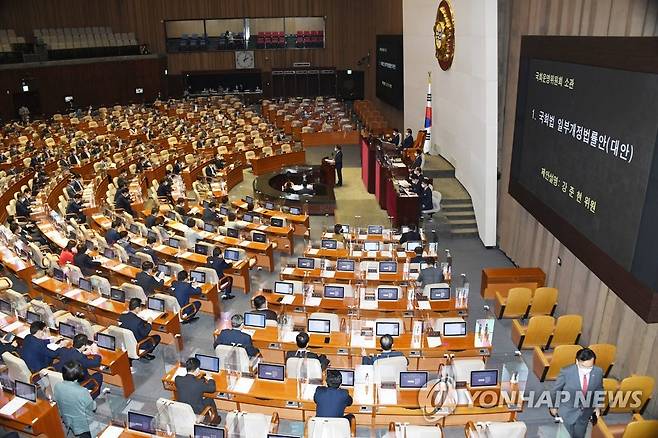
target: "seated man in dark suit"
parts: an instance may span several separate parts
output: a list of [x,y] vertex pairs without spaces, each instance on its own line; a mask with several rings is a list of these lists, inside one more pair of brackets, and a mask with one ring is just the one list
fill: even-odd
[[216,390],[216,385],[214,379],[207,379],[202,371],[199,370],[200,362],[196,357],[190,357],[185,363],[186,375],[180,376],[176,376],[175,380],[177,401],[187,404],[191,406],[195,414],[200,415],[208,406],[211,410],[211,415],[215,420],[215,424],[219,423],[220,418],[218,414],[213,397],[204,397],[204,394],[213,394]]
[[97,269],[101,266],[101,263],[92,259],[92,257],[87,254],[87,248],[85,244],[79,244],[77,247],[77,253],[74,255],[73,264],[79,268],[85,276],[93,275]]
[[153,262],[154,267],[155,266],[159,263],[159,259],[157,255],[157,253],[154,247],[156,246],[157,240],[154,236],[148,236],[147,239],[147,246],[142,248],[140,252],[150,255]]
[[427,268],[421,270],[419,275],[417,279],[417,283],[423,286],[430,284],[443,283],[443,271],[436,266],[436,260],[427,260],[428,266]]
[[21,347],[19,350],[19,354],[33,374],[51,365],[54,359],[59,356],[59,350],[54,351],[48,348],[50,341],[49,331],[46,325],[43,321],[34,321],[30,326],[30,333],[24,339]]
[[410,128],[407,128],[405,134],[404,138],[402,142],[402,148],[405,149],[410,148],[413,146],[414,142],[412,131]]
[[288,351],[285,356],[286,360],[292,357],[318,359],[320,363],[323,370],[326,370],[330,362],[324,354],[319,355],[316,353],[306,350],[309,342],[309,335],[305,332],[300,332],[296,337],[296,342],[298,349],[295,351]]
[[115,197],[115,208],[121,209],[132,216],[136,216],[134,212],[131,205],[132,201],[130,195],[128,187],[123,187],[118,189]]
[[402,234],[399,242],[401,245],[407,242],[412,241],[421,241],[421,236],[415,224],[410,224],[409,227],[409,231],[406,232]]
[[166,179],[162,181],[158,187],[157,192],[157,196],[160,198],[166,198],[171,199],[172,189],[171,180],[168,178],[164,178]]
[[202,220],[203,218],[204,223],[209,223],[214,225],[218,225],[222,222],[220,216],[215,209],[216,209],[216,204],[214,201],[210,201],[204,208],[203,215]]
[[410,263],[425,263],[425,260],[423,256],[423,247],[421,246],[417,246],[414,250],[415,255],[410,261]]
[[16,216],[29,218],[31,215],[31,208],[29,203],[29,199],[23,194],[20,194],[18,199],[16,203]]
[[151,228],[155,225],[157,216],[159,211],[159,207],[152,207],[152,208],[149,215],[144,218],[144,223],[147,228]]
[[105,239],[108,245],[112,245],[116,243],[121,237],[119,234],[122,228],[122,221],[116,217],[112,222],[111,227],[105,234]]
[[393,344],[393,337],[389,335],[385,335],[380,338],[380,345],[383,351],[380,354],[372,356],[366,356],[363,348],[362,351],[362,365],[372,365],[379,359],[391,357],[396,357],[403,356],[403,352],[394,351],[392,350]]
[[234,314],[231,319],[231,329],[223,329],[215,340],[213,347],[214,348],[218,345],[239,346],[244,348],[249,356],[250,357],[254,357],[259,354],[259,350],[254,345],[251,336],[247,333],[241,331],[240,329],[243,324],[243,316],[239,314]]
[[199,296],[203,293],[199,287],[193,287],[188,281],[188,273],[184,270],[177,272],[177,280],[172,283],[172,290],[182,310],[182,316],[184,319],[183,323],[189,323],[199,318],[195,316],[201,308],[201,303],[198,301],[193,301],[191,306],[189,306],[191,296]]
[[421,168],[422,164],[422,155],[420,150],[419,149],[416,153],[416,156],[413,163],[411,167],[416,168]]
[[264,314],[267,320],[271,320],[278,321],[278,315],[274,311],[267,308],[267,301],[265,297],[261,295],[259,295],[253,298],[253,304],[255,309],[252,313]]
[[[232,263],[226,262],[222,255],[222,251],[220,247],[214,248],[212,256],[208,257],[206,266],[215,270],[219,279],[224,278],[224,271],[232,267]],[[234,297],[231,293],[231,289],[228,289],[222,299],[229,299]]]
[[70,199],[67,205],[66,210],[66,215],[73,215],[76,221],[82,223],[86,223],[86,216],[83,211],[82,200],[82,194],[77,194],[72,198]]
[[74,337],[72,347],[63,347],[58,350],[59,356],[59,361],[53,366],[57,371],[62,372],[63,365],[71,361],[78,362],[82,367],[84,376],[81,381],[92,379],[97,383],[97,387],[94,387],[93,384],[86,386],[89,390],[94,389],[91,393],[92,398],[97,398],[101,391],[101,387],[103,383],[103,376],[102,372],[89,373],[89,368],[98,368],[101,364],[101,357],[98,353],[98,347],[94,344],[88,345],[88,337],[84,334],[80,333]]
[[328,370],[326,374],[326,380],[327,386],[318,387],[315,392],[314,397],[314,401],[316,404],[316,416],[328,418],[347,418],[351,424],[354,420],[354,414],[345,415],[345,408],[351,406],[353,401],[347,390],[340,388],[342,381],[342,376],[339,370]]
[[149,261],[144,261],[142,264],[142,270],[135,276],[136,284],[143,289],[147,297],[155,293],[156,289],[164,287],[164,280],[162,279],[159,280],[155,278],[156,273],[157,275],[157,270],[155,270],[154,264]]
[[142,301],[138,298],[131,298],[129,302],[129,312],[120,315],[119,320],[120,326],[131,331],[134,335],[137,342],[139,342],[150,336],[151,340],[145,343],[140,347],[148,352],[144,357],[146,360],[152,360],[156,358],[152,353],[160,342],[161,338],[159,335],[149,335],[152,327],[150,323],[140,318],[137,314],[142,306]]

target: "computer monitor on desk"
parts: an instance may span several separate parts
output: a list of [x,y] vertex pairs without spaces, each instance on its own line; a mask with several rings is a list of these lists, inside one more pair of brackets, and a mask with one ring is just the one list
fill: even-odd
[[342,272],[354,272],[355,268],[355,262],[354,260],[346,259],[338,259],[336,263],[336,270]]
[[98,346],[107,350],[112,351],[116,351],[116,338],[111,335],[103,333],[97,333],[95,336],[96,342]]
[[380,337],[382,336],[389,335],[394,337],[398,337],[400,333],[400,327],[398,322],[376,322],[376,336]]
[[56,280],[60,282],[64,282],[66,281],[66,277],[63,270],[59,268],[53,268],[53,276],[55,279]]
[[[332,369],[335,371],[339,371],[341,374],[342,378],[341,387],[353,387],[354,385],[354,378],[355,374],[354,370],[338,369]],[[328,368],[331,369],[333,368]]]
[[32,402],[37,402],[37,392],[36,385],[35,385],[17,380],[15,382],[15,396]]
[[368,252],[375,251],[379,251],[380,247],[380,243],[376,241],[365,241],[363,245],[363,250]]
[[219,372],[220,366],[220,359],[215,356],[211,356],[197,353],[195,356],[200,362],[200,369],[204,371],[214,372],[215,373]]
[[162,299],[154,297],[148,297],[147,300],[147,308],[151,310],[153,310],[157,312],[164,312],[165,310],[165,303],[164,299]]
[[276,281],[274,287],[274,292],[278,294],[291,295],[292,295],[294,290],[294,286],[293,283],[287,282]]
[[345,294],[344,293],[344,287],[342,286],[330,285],[325,285],[324,288],[324,297],[326,298],[339,299],[343,299]]
[[12,312],[12,307],[10,303],[4,300],[0,300],[0,312],[7,314],[11,314]]
[[283,227],[284,223],[283,219],[281,218],[272,217],[270,220],[270,225],[274,227]]
[[265,233],[257,232],[253,232],[252,235],[253,241],[261,243],[266,243],[267,241],[267,237]]
[[225,438],[225,431],[222,427],[207,426],[209,425],[194,424],[194,438]]
[[66,338],[70,339],[74,338],[76,334],[74,326],[63,322],[60,322],[58,326],[59,335]]
[[128,417],[128,429],[149,434],[155,434],[155,418],[152,416],[132,411],[129,411],[127,415]]
[[28,310],[26,313],[26,320],[28,324],[32,324],[34,322],[39,321],[41,320],[41,316],[38,313],[34,312]]
[[190,273],[191,280],[200,284],[205,284],[206,282],[206,273],[200,271],[194,270],[193,269]]
[[494,370],[477,370],[471,371],[470,378],[470,386],[474,388],[490,387],[494,387],[498,385],[498,369]]
[[298,268],[303,269],[314,269],[315,260],[312,258],[300,257],[299,256],[297,266],[298,264]]
[[116,288],[112,287],[110,293],[110,299],[118,302],[125,303],[125,293],[126,292],[121,289]]
[[247,327],[264,328],[266,325],[266,317],[264,314],[248,312],[244,312],[244,325]]
[[397,287],[378,287],[377,292],[377,299],[383,301],[397,301],[399,298],[399,292]]
[[446,301],[450,300],[451,294],[449,285],[448,287],[431,287],[429,291],[429,299],[432,301]]
[[383,226],[379,225],[368,225],[367,232],[367,234],[371,235],[379,235],[383,234]]
[[208,246],[203,244],[198,243],[196,244],[195,245],[195,253],[203,255],[208,255]]
[[290,207],[290,214],[295,215],[301,215],[302,213],[301,209],[298,207]]
[[236,262],[240,260],[240,254],[238,251],[230,249],[226,249],[224,252],[224,258],[228,260],[230,260]]
[[321,319],[315,319],[311,318],[307,320],[307,329],[309,333],[327,334],[331,333],[331,323],[329,320]]
[[442,335],[445,337],[461,337],[466,336],[466,321],[461,322],[457,321],[458,322],[444,322]]
[[237,238],[239,237],[239,232],[237,229],[228,227],[226,230],[226,233],[228,237]]
[[428,372],[424,371],[401,371],[400,374],[400,389],[419,389],[425,387],[427,383],[428,379]]
[[260,379],[281,382],[285,380],[285,365],[281,365],[262,363],[258,363],[258,378]]
[[86,279],[81,277],[79,280],[78,287],[83,290],[91,293],[92,287],[90,280]]
[[397,262],[391,261],[380,261],[379,264],[378,268],[380,273],[396,273],[397,271]]
[[337,241],[333,239],[322,239],[321,243],[321,247],[324,249],[336,249],[337,247]]

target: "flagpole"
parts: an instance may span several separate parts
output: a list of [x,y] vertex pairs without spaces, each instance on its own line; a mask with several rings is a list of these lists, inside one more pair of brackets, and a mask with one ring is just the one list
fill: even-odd
[[428,87],[426,107],[425,114],[425,122],[424,126],[426,133],[425,139],[423,147],[423,153],[429,154],[431,147],[431,137],[432,115],[432,105],[431,82],[431,70],[428,73]]

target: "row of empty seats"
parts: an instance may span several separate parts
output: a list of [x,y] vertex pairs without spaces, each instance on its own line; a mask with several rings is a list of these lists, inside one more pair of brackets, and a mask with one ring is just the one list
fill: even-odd
[[6,53],[14,51],[13,50],[12,44],[25,44],[25,38],[21,36],[16,36],[14,29],[0,29],[0,53]]
[[115,47],[134,46],[138,44],[134,32],[122,33],[114,33],[110,27],[87,27],[83,28],[34,29],[35,38],[44,42],[52,50],[84,48],[107,47]]

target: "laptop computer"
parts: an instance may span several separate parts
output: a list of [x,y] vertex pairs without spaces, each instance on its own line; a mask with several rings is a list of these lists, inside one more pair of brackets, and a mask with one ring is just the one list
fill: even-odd
[[37,389],[36,385],[16,380],[14,386],[15,392],[15,396],[32,402],[37,402]]

